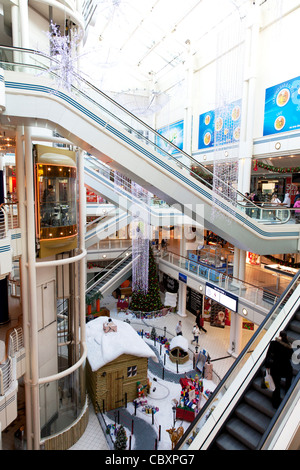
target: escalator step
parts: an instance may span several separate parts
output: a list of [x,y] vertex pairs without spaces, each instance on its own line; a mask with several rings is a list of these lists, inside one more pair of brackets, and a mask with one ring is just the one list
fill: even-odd
[[288,329],[293,331],[299,334],[300,334],[300,321],[298,321],[294,319],[293,320],[289,322],[288,327]]
[[297,311],[294,316],[294,320],[295,319],[299,321],[300,321],[300,311]]
[[249,448],[236,439],[231,435],[225,432],[226,433],[222,433],[216,440],[215,443],[219,450],[249,450]]
[[230,419],[226,426],[226,430],[238,440],[245,445],[250,449],[255,450],[258,445],[261,438],[262,434],[255,430],[245,423],[238,419],[239,418],[233,417],[235,418]]
[[295,340],[299,340],[299,333],[297,333],[297,332],[293,330],[288,327],[288,330],[287,328],[286,332],[289,340],[292,344]]
[[245,422],[250,426],[259,432],[263,434],[267,428],[271,420],[272,419],[251,406],[244,402],[243,402],[236,408],[235,413],[238,418]]
[[272,395],[272,393],[269,389],[263,388],[262,389],[261,384],[262,376],[258,375],[253,381],[252,384],[253,388],[259,392],[260,393],[271,399]]
[[271,399],[263,394],[252,388],[250,390],[245,393],[244,399],[247,403],[268,416],[271,418],[273,417],[276,411],[276,409],[272,407]]

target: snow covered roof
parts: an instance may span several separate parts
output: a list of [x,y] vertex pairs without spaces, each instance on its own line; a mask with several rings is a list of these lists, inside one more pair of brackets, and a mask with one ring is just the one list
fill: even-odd
[[124,354],[128,354],[140,357],[152,358],[157,361],[156,355],[132,327],[126,322],[113,319],[113,323],[117,326],[117,332],[112,331],[105,333],[103,329],[103,324],[107,322],[109,318],[107,317],[99,317],[87,323],[86,328],[87,356],[91,367],[93,371],[96,371],[108,363],[114,360]]
[[188,350],[188,340],[181,335],[177,336],[176,336],[171,340],[170,345],[170,350],[174,349],[174,348],[178,347],[187,352]]

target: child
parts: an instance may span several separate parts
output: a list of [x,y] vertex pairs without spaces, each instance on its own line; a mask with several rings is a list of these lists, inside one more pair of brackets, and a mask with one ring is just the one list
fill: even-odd
[[195,324],[193,328],[192,332],[194,336],[194,338],[191,342],[191,343],[196,342],[197,346],[198,344],[198,340],[200,332],[198,326]]

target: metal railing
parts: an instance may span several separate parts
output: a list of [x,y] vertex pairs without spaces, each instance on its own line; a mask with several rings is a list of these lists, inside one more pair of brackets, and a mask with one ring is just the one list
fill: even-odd
[[9,329],[6,334],[5,347],[5,355],[0,364],[0,396],[5,394],[9,389],[12,383],[15,379],[14,375],[13,358],[19,350],[24,347],[23,328],[19,325],[14,328]]
[[[224,200],[230,204],[229,211],[233,216],[235,211],[239,211],[263,224],[270,224],[269,206],[266,210],[249,200],[246,207],[243,194],[225,182],[191,156],[179,148],[140,119],[131,113],[111,98],[82,77],[74,70],[71,77],[63,77],[57,72],[61,66],[57,59],[37,50],[4,46],[0,46],[0,64],[3,69],[21,71],[35,75],[45,75],[60,83],[65,82],[65,90],[70,90],[70,79],[74,79],[71,87],[71,92],[76,100],[76,105],[79,110],[78,98],[82,99],[94,111],[89,111],[99,123],[99,115],[105,115],[107,121],[105,125],[107,130],[114,131],[113,124],[117,125],[121,131],[125,131],[126,135],[131,134],[137,138],[145,145],[150,147],[162,161],[165,169],[169,167],[174,176],[176,172],[176,165],[179,169],[178,174],[182,181],[190,182],[190,176],[211,190],[212,194],[218,194],[218,198],[214,198],[214,204],[220,208],[224,207]],[[277,208],[275,217],[271,223],[287,223],[290,218],[290,208]],[[21,62],[8,59],[9,53],[16,52]],[[53,91],[58,97],[64,92],[56,89],[60,86],[54,84]],[[219,184],[222,188],[222,191],[217,190]]]
[[[198,276],[203,279],[217,285],[225,290],[234,292],[239,297],[252,302],[257,305],[261,305],[265,308],[269,308],[271,303],[273,306],[278,300],[280,293],[274,292],[266,287],[259,287],[243,280],[238,279],[219,270],[203,263],[190,260],[188,258],[166,250],[162,250],[159,254],[160,259],[168,262],[181,269],[185,269],[193,274]],[[270,276],[274,276],[271,273]]]
[[8,236],[8,231],[19,227],[18,207],[18,203],[10,202],[5,202],[7,203],[2,203],[0,206],[0,238],[4,238]]
[[89,292],[99,284],[99,283],[107,278],[111,271],[115,269],[122,264],[123,261],[130,255],[132,251],[132,247],[129,247],[104,268],[97,272],[96,276],[92,279],[86,283],[86,295],[88,296]]

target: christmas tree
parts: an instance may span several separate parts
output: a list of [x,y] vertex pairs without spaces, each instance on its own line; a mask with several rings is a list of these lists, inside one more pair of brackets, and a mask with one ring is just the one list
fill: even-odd
[[152,327],[151,334],[150,333],[150,338],[153,340],[155,340],[156,336],[156,331],[155,327]]
[[159,281],[157,273],[156,265],[153,254],[152,248],[150,245],[149,250],[149,262],[148,285],[148,292],[145,294],[139,290],[133,291],[132,296],[131,306],[131,310],[136,311],[149,312],[159,310],[162,308],[162,305],[160,297]]
[[117,450],[126,450],[127,442],[127,437],[126,432],[122,424],[118,429],[117,432],[116,439],[114,445],[114,449]]

